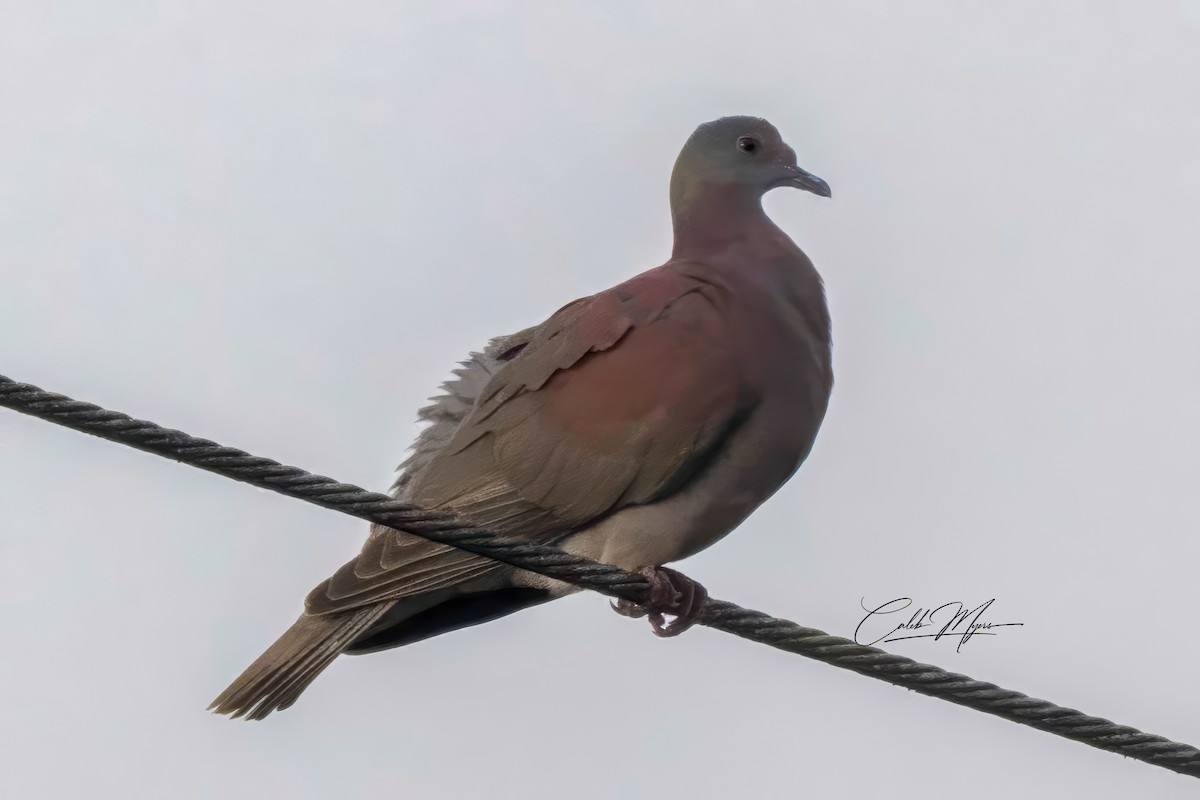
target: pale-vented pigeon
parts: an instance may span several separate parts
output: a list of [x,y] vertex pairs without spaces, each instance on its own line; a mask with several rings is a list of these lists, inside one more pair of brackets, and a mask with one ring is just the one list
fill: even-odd
[[[632,616],[649,615],[656,632],[669,636],[687,627],[703,602],[703,589],[661,565],[692,555],[729,533],[786,481],[807,457],[825,413],[832,385],[830,322],[821,279],[808,258],[763,212],[760,198],[774,187],[791,186],[829,197],[828,184],[797,166],[794,152],[767,121],[731,116],[700,126],[684,145],[671,176],[670,196],[675,241],[671,260],[606,291],[569,303],[539,326],[492,341],[483,353],[472,354],[421,417],[428,421],[394,487],[395,497],[424,507],[452,511],[471,523],[499,533],[541,542],[645,574],[654,588],[647,608],[618,604],[618,610]],[[383,650],[500,617],[573,591],[568,585],[388,528],[374,526],[360,555],[311,592],[300,619],[212,703],[217,712],[258,719],[287,706],[340,654]],[[678,618],[664,626],[663,612]]]

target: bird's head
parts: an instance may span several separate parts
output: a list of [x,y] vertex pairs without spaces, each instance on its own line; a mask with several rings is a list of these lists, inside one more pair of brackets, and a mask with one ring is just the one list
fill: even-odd
[[744,116],[722,118],[699,126],[685,144],[676,163],[672,179],[672,201],[684,202],[687,195],[725,187],[748,192],[756,200],[769,190],[782,186],[790,186],[812,192],[823,197],[831,197],[830,187],[825,181],[797,166],[795,151],[784,142],[776,128],[764,119]]

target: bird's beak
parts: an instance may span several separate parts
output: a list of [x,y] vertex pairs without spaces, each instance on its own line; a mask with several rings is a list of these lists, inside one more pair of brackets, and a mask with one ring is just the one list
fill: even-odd
[[826,198],[831,198],[831,190],[829,184],[824,180],[796,166],[787,166],[788,176],[782,183],[800,188]]

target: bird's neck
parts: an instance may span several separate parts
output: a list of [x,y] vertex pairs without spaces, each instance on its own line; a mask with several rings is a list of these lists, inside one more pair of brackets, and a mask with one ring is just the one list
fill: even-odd
[[739,185],[718,187],[707,186],[694,192],[679,191],[672,193],[672,214],[674,234],[673,258],[693,258],[712,254],[738,241],[757,236],[775,228],[763,210],[759,194]]

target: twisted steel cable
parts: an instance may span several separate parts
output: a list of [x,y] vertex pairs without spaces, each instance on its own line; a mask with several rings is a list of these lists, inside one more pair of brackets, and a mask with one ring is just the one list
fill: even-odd
[[[452,546],[612,596],[640,603],[650,587],[644,577],[548,546],[500,537],[483,529],[463,524],[452,515],[425,510],[380,494],[264,458],[15,381],[0,375],[0,405],[30,416],[184,463],[213,473]],[[1200,778],[1200,751],[1194,747],[925,664],[724,601],[709,598],[697,623],[832,665],[1186,775]]]

